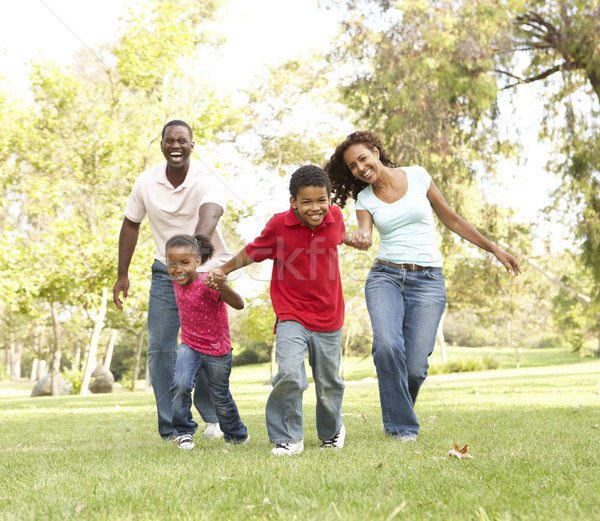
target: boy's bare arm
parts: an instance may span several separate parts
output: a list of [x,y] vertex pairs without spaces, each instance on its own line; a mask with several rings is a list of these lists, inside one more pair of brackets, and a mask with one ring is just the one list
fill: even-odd
[[242,250],[232,258],[226,262],[218,268],[216,268],[220,270],[226,275],[238,269],[249,265],[254,262],[247,254],[245,248],[242,248]]
[[218,286],[215,279],[219,273],[223,274],[225,277],[230,273],[238,269],[249,265],[254,262],[247,254],[244,247],[243,249],[231,259],[219,267],[209,271],[205,280],[205,285],[215,290],[219,290]]

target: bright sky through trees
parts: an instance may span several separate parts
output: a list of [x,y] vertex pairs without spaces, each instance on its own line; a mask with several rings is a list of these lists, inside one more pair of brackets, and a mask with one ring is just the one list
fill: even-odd
[[[74,52],[82,48],[95,46],[116,39],[119,27],[119,19],[128,9],[138,7],[144,0],[22,0],[3,4],[0,20],[0,88],[6,88],[26,96],[28,65],[34,59],[53,59],[64,65],[71,65]],[[262,64],[276,62],[301,55],[315,48],[323,48],[337,30],[335,12],[318,9],[320,0],[230,0],[222,20],[215,26],[227,39],[219,57],[214,59],[214,70],[199,71],[199,74],[210,74],[210,81],[229,92],[247,85],[251,78],[262,71]],[[530,162],[519,167],[506,162],[502,173],[503,187],[493,186],[493,198],[505,205],[521,206],[523,218],[534,220],[538,209],[549,202],[548,192],[556,182],[542,171],[545,159],[542,149],[537,146],[537,126],[533,124],[531,130],[525,133],[524,157]],[[527,124],[530,106],[537,103],[531,89],[523,89],[515,116],[519,125]]]

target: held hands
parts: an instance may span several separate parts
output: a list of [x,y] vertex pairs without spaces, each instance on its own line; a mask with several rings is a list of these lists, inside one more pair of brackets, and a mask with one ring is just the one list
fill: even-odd
[[219,291],[222,286],[226,281],[226,276],[221,269],[217,268],[209,271],[205,279],[205,285],[211,289]]
[[372,234],[368,231],[363,230],[359,230],[353,232],[350,237],[350,244],[355,248],[359,250],[366,250],[370,248],[372,244]]

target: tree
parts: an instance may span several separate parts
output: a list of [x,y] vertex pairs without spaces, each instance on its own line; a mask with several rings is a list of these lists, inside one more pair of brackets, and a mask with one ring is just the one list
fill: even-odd
[[[147,164],[159,156],[157,142],[163,124],[175,114],[186,119],[197,129],[196,143],[212,139],[225,127],[230,107],[216,96],[212,89],[191,82],[189,61],[199,46],[216,46],[219,38],[205,25],[216,16],[220,1],[183,0],[179,2],[154,2],[126,20],[122,38],[113,45],[106,45],[91,54],[78,54],[74,68],[62,68],[52,63],[37,63],[32,69],[33,102],[23,113],[19,132],[5,133],[0,139],[1,191],[3,206],[11,209],[1,220],[1,244],[12,257],[18,253],[26,268],[7,262],[2,267],[7,281],[0,311],[29,313],[34,307],[53,320],[55,374],[59,372],[62,356],[61,323],[74,314],[84,314],[92,321],[93,330],[88,347],[85,376],[94,368],[95,352],[106,317],[107,290],[115,280],[117,241],[123,206],[134,179]],[[138,252],[143,255],[149,246],[147,227],[143,227]],[[0,123],[6,117],[5,98],[0,95]],[[152,257],[135,258],[132,272]],[[113,70],[106,63],[117,63]]]
[[545,94],[545,118],[540,133],[540,138],[552,140],[554,153],[547,166],[561,175],[563,183],[554,194],[554,208],[573,211],[576,215],[575,234],[581,246],[581,257],[585,265],[590,269],[596,283],[592,293],[596,301],[600,303],[600,125],[597,120],[600,113],[600,6],[598,1],[563,0],[547,2],[525,1],[513,2],[511,37],[503,48],[497,49],[497,71],[503,89],[515,89],[524,83],[538,83]]
[[289,174],[304,163],[322,164],[341,134],[340,128],[349,127],[344,108],[339,102],[334,82],[328,65],[322,56],[313,54],[306,57],[290,60],[268,68],[268,74],[264,77],[257,77],[246,93],[248,102],[244,115],[246,124],[241,128],[237,138],[238,149],[255,164],[268,167],[282,176]]

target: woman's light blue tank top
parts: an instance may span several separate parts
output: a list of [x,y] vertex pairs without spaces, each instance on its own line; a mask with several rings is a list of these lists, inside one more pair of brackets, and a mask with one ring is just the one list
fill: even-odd
[[437,243],[433,213],[427,193],[431,183],[431,175],[422,167],[418,166],[400,167],[406,173],[408,185],[406,194],[400,199],[392,203],[386,203],[382,201],[374,194],[372,184],[365,187],[358,195],[356,203],[356,210],[366,210],[371,214],[374,224],[380,235],[380,243],[377,253],[377,258],[398,264],[411,263],[431,267],[442,267],[443,263]]

